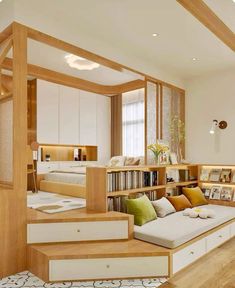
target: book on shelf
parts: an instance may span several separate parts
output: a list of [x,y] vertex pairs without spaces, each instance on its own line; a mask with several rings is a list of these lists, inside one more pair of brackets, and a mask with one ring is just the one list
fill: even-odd
[[189,181],[189,170],[187,169],[179,169],[179,180],[180,182],[184,182]]
[[210,197],[211,188],[209,187],[205,187],[201,189],[205,197],[208,198]]
[[146,187],[150,187],[159,185],[159,176],[158,171],[139,171],[135,170],[133,171],[108,172],[108,178],[107,176],[108,182],[107,186],[108,188],[108,192],[110,192],[128,190]]
[[223,169],[213,169],[210,171],[209,180],[209,181],[214,182],[218,182],[220,181],[220,177],[222,170]]

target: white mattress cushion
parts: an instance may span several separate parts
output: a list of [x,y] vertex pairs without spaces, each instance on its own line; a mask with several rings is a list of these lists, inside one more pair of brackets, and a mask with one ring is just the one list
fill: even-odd
[[202,208],[206,208],[211,209],[217,214],[215,218],[200,219],[202,218],[192,218],[184,216],[183,215],[182,211],[169,215],[164,218],[158,218],[155,220],[145,224],[142,226],[134,226],[134,232],[135,238],[169,248],[173,248],[177,247],[198,236],[230,220],[235,218],[235,208],[231,207],[222,206],[216,205],[203,205]]

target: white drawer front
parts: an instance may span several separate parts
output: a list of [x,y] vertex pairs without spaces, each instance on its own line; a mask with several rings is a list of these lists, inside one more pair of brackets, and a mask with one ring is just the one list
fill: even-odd
[[227,226],[222,228],[206,237],[207,251],[207,252],[217,247],[226,241],[230,238],[230,229],[229,225]]
[[206,253],[206,244],[205,239],[202,239],[184,248],[173,254],[173,273],[175,273],[182,269],[202,256]]
[[97,279],[112,279],[132,277],[145,277],[168,276],[168,256],[153,256],[151,257],[140,257],[118,258],[94,259],[50,260],[49,265],[49,280],[52,281],[80,280]]
[[27,224],[27,243],[38,243],[61,242],[77,241],[94,240],[101,240],[124,239],[128,239],[128,220],[122,220],[118,221],[108,221],[86,222],[53,223],[49,223]]
[[235,222],[233,222],[230,226],[230,234],[231,238],[235,236]]

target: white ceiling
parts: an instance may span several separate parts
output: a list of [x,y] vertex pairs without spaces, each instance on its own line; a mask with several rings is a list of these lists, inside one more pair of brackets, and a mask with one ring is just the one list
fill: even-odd
[[[124,64],[129,63],[128,58],[132,59],[133,67],[139,60],[146,64],[143,69],[146,74],[148,66],[155,68],[183,79],[187,79],[212,72],[235,67],[235,53],[206,28],[175,0],[59,0],[42,0],[38,1],[24,0],[15,0],[15,19],[26,24],[61,38],[109,58],[109,54],[115,55],[112,59],[116,60],[118,53],[126,56],[126,63],[122,60]],[[230,0],[205,0],[232,30],[234,28],[235,4]],[[63,61],[55,64],[55,54],[51,53],[39,55],[35,49],[34,61],[38,64],[45,62],[49,65],[56,65],[61,68],[61,73],[64,68]],[[110,75],[108,70],[99,81],[106,81]],[[154,32],[159,33],[159,37],[151,37]],[[191,61],[194,56],[199,61]]]

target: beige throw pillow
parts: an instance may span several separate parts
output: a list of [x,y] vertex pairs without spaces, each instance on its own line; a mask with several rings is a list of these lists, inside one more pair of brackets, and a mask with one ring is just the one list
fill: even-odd
[[168,214],[175,213],[176,211],[174,207],[170,202],[169,200],[168,200],[164,197],[162,197],[162,198],[158,200],[152,201],[152,204],[157,214],[157,216],[162,217],[162,218],[168,215]]

